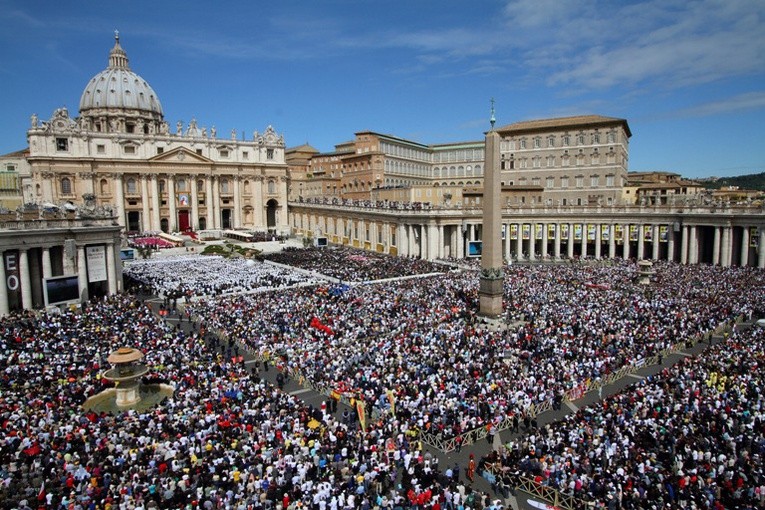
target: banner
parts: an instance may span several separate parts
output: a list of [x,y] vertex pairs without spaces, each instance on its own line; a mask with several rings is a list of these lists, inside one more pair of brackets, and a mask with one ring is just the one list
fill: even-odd
[[386,396],[391,407],[391,414],[395,416],[395,401],[396,403],[395,395],[393,391],[389,389],[390,390],[386,390]]
[[522,227],[522,240],[529,240],[530,238],[530,228],[531,228],[530,224],[523,224]]
[[518,225],[516,224],[511,224],[510,227],[510,239],[513,240],[517,240],[518,238]]
[[643,230],[643,237],[644,241],[652,242],[653,238],[653,226],[649,225],[642,226]]
[[752,247],[758,247],[759,243],[759,235],[758,228],[756,227],[750,227],[750,241],[749,246]]
[[566,241],[568,241],[569,237],[569,225],[567,224],[562,224],[561,227],[561,240]]
[[540,240],[542,239],[543,229],[543,225],[541,224],[535,224],[535,238],[536,240]]
[[363,431],[366,432],[366,420],[364,402],[360,399],[356,399],[356,408],[358,416],[359,421],[361,425]]
[[638,226],[634,225],[630,225],[629,228],[629,241],[637,241],[638,239]]
[[556,236],[556,225],[554,224],[549,224],[548,227],[548,239],[550,240],[554,240]]
[[624,230],[622,225],[615,225],[614,228],[614,238],[616,242],[620,244],[623,242],[624,238]]
[[22,309],[21,296],[21,288],[19,262],[19,254],[18,250],[9,250],[4,252],[3,257],[3,261],[5,272],[5,284],[7,291],[9,310]]
[[659,228],[659,232],[660,242],[664,243],[668,242],[668,226],[666,225],[661,225]]
[[587,240],[590,241],[595,241],[596,239],[596,225],[590,224],[588,225],[587,226]]
[[105,246],[102,245],[98,246],[86,246],[86,252],[87,266],[88,282],[94,283],[108,280],[107,279],[106,258]]
[[610,232],[611,226],[609,225],[601,225],[601,241],[609,241],[610,239]]
[[506,234],[507,224],[502,223],[501,239],[504,240],[506,239]]
[[582,240],[583,231],[583,225],[581,224],[575,224],[574,227],[574,241],[578,241]]

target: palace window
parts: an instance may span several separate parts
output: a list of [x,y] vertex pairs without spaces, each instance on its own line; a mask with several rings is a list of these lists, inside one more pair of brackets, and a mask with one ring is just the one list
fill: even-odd
[[547,139],[547,146],[550,148],[554,147],[555,141],[555,137],[553,136],[549,136]]
[[56,150],[60,152],[64,152],[68,151],[68,139],[66,138],[56,138]]
[[536,137],[535,139],[534,137],[534,148],[541,148],[541,139],[540,137]]
[[561,177],[561,188],[563,188],[565,189],[569,187],[569,178],[568,176],[565,176]]
[[613,187],[615,184],[615,176],[613,175],[607,175],[606,178],[606,186],[611,187]]
[[591,187],[598,187],[599,185],[599,176],[597,175],[592,175],[591,178]]
[[72,193],[72,184],[71,180],[67,177],[63,177],[60,182],[61,187],[61,191],[63,195],[71,195]]
[[554,186],[554,178],[552,177],[547,177],[546,180],[546,188],[553,188]]
[[584,177],[581,175],[579,175],[575,177],[576,181],[576,186],[577,188],[581,188],[584,187]]

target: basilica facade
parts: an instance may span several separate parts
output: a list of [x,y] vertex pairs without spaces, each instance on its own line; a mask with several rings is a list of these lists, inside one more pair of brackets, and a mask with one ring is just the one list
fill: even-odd
[[129,232],[152,231],[176,232],[211,229],[240,229],[281,232],[288,228],[287,209],[288,174],[284,154],[284,139],[270,125],[261,133],[256,132],[246,140],[234,130],[227,136],[222,136],[214,128],[199,127],[194,119],[186,125],[180,122],[171,127],[165,119],[160,99],[150,85],[130,68],[127,56],[116,34],[114,45],[109,54],[108,66],[88,82],[81,96],[78,116],[72,116],[66,108],[57,109],[49,120],[43,121],[33,114],[28,135],[29,150],[26,159],[30,167],[29,198],[37,204],[77,205],[85,200],[94,200],[97,204],[114,206],[117,222]]

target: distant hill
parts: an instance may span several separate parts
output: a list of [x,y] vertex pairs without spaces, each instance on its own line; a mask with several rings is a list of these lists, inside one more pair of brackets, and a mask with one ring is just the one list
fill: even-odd
[[756,190],[765,191],[765,172],[761,173],[729,177],[723,177],[715,179],[707,179],[701,180],[701,182],[705,188],[714,189],[719,189],[728,186],[736,186],[742,189]]

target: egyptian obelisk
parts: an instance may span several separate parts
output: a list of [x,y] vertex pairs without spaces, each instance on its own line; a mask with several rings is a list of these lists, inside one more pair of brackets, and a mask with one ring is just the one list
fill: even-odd
[[503,267],[501,229],[501,203],[500,158],[500,137],[494,129],[495,120],[494,115],[494,102],[492,98],[491,116],[490,120],[491,128],[485,138],[485,153],[483,197],[483,218],[481,268],[479,297],[480,303],[480,315],[491,317],[499,317],[503,311],[502,303],[503,292]]

